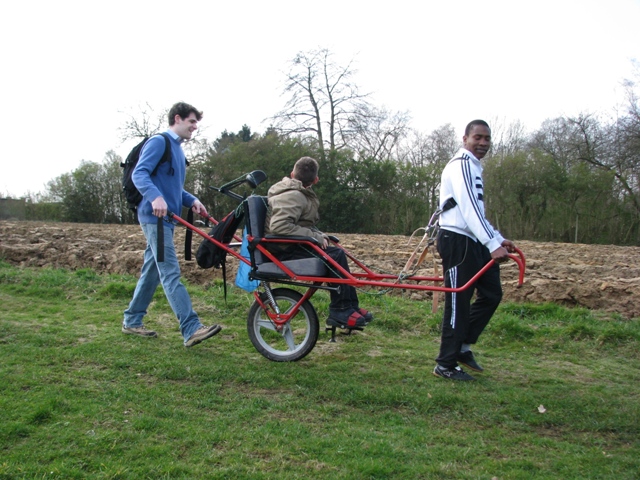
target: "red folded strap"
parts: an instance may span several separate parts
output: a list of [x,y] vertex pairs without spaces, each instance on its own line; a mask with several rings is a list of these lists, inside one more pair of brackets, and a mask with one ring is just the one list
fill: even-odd
[[347,326],[350,327],[354,327],[361,326],[364,322],[364,318],[359,312],[355,311],[348,317],[347,322]]

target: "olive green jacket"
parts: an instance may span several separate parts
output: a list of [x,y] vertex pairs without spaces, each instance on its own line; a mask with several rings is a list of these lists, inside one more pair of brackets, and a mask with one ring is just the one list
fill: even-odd
[[286,177],[283,180],[273,185],[268,192],[269,209],[265,223],[265,233],[274,235],[287,236],[305,236],[312,237],[322,243],[324,235],[315,226],[319,220],[319,199],[311,187],[305,188],[299,180]]

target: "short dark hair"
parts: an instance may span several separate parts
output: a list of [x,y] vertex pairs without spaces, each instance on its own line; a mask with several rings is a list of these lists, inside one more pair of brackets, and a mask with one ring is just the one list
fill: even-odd
[[490,129],[490,128],[487,122],[483,120],[477,119],[472,121],[466,126],[465,131],[465,136],[469,135],[474,126],[478,126],[479,125],[484,126]]
[[179,102],[174,104],[169,111],[168,116],[169,126],[173,126],[175,123],[175,116],[179,115],[181,119],[185,119],[191,115],[193,112],[199,122],[202,118],[203,112],[199,111],[193,106],[184,102]]
[[315,159],[306,156],[300,158],[295,164],[293,170],[293,177],[302,182],[303,186],[307,187],[313,184],[318,175],[319,165]]

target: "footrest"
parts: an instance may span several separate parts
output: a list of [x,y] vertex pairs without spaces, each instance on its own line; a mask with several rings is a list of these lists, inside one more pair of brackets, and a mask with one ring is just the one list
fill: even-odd
[[328,331],[331,328],[339,328],[345,330],[364,330],[364,326],[348,326],[338,322],[330,318],[326,321]]
[[331,331],[331,337],[330,342],[335,342],[335,335],[338,328],[341,330],[347,330],[339,332],[344,335],[351,335],[352,330],[363,331],[365,327],[350,327],[339,323],[330,319],[327,320],[327,325],[325,328],[325,332]]

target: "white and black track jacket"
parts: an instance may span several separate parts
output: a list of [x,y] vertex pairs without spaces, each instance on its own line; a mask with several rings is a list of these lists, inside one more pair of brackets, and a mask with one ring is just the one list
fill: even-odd
[[468,150],[461,148],[449,162],[442,173],[440,191],[440,208],[452,197],[458,205],[442,213],[439,220],[440,228],[468,236],[473,239],[479,241],[492,252],[501,246],[504,239],[500,233],[489,223],[485,217],[483,194],[482,167],[480,161]]

